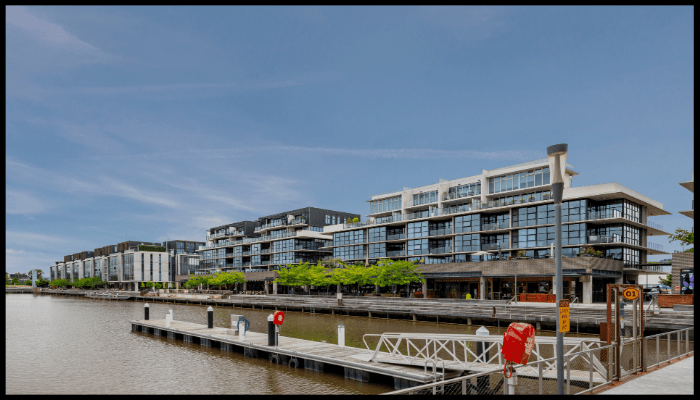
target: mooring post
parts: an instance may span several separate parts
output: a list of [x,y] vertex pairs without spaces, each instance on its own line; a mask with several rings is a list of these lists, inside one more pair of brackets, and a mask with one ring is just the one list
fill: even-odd
[[144,306],[144,310],[145,320],[149,320],[149,305],[146,303]]
[[165,326],[169,328],[172,320],[172,309],[170,309],[166,312],[165,321]]
[[[476,342],[477,352],[477,356],[482,360],[481,362],[485,364],[489,362],[489,352],[487,349],[487,342]],[[486,376],[477,377],[477,389],[480,393],[479,394],[488,388],[490,388],[490,379],[488,375]],[[476,331],[476,335],[481,336],[485,336],[489,335],[489,331],[483,326]]]
[[213,329],[213,309],[210,305],[207,310],[208,314],[208,327],[209,329]]
[[239,319],[238,325],[239,341],[243,341],[245,338],[245,321],[241,319],[240,321]]
[[345,347],[345,329],[344,325],[338,325],[338,346],[341,347]]
[[268,346],[275,346],[275,329],[274,318],[273,314],[270,314],[267,319],[268,323]]

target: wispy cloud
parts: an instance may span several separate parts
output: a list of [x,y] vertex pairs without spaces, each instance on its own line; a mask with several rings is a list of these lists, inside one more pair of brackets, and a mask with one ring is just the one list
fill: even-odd
[[25,191],[16,190],[11,188],[6,188],[6,214],[17,215],[24,215],[29,216],[35,214],[45,213],[50,208],[47,202],[44,201]]
[[31,9],[21,6],[6,6],[6,25],[9,25],[17,29],[17,31],[8,33],[15,35],[19,32],[26,34],[35,40],[56,50],[89,57],[91,62],[106,62],[118,60],[120,58],[107,53],[91,45],[68,33],[63,27],[59,25],[40,18],[31,13]]
[[262,154],[270,156],[278,155],[295,156],[342,156],[375,159],[467,159],[490,160],[513,160],[517,161],[541,157],[541,152],[530,150],[485,151],[471,150],[406,149],[350,149],[315,147],[283,146],[263,146],[261,147],[241,147],[221,149],[184,149],[179,151],[159,152],[144,154],[106,156],[107,158],[122,159],[180,159],[184,158],[201,159],[241,157],[256,156]]

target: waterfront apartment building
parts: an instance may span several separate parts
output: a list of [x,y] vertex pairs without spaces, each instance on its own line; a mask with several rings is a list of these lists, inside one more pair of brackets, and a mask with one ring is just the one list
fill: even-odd
[[207,244],[198,251],[202,256],[198,274],[206,274],[230,270],[237,270],[247,272],[261,272],[278,270],[281,266],[306,262],[314,263],[332,255],[332,251],[329,247],[332,236],[323,233],[324,227],[349,221],[359,219],[360,215],[311,207],[307,207],[262,217],[255,221],[241,221],[209,229],[206,234]]
[[[677,294],[694,294],[694,253],[690,252],[681,252],[672,254],[672,272],[671,270],[672,293]],[[680,182],[680,185],[694,194],[694,170],[691,174],[691,181]],[[688,217],[694,220],[694,198],[691,202],[691,209],[686,211],[680,211],[679,213]]]
[[197,247],[204,246],[205,242],[199,242],[179,240],[173,240],[160,243],[150,242],[128,241],[113,245],[106,246],[83,252],[64,256],[63,262],[56,262],[54,266],[50,266],[50,279],[68,279],[72,281],[83,278],[92,277],[99,277],[104,281],[108,282],[110,287],[137,290],[141,282],[175,282],[175,275],[186,275],[195,271],[198,266],[200,256],[195,251]]
[[[383,258],[421,261],[423,271],[429,282],[421,288],[437,297],[463,297],[467,293],[478,298],[507,298],[513,295],[516,264],[520,265],[517,294],[551,292],[555,266],[551,258],[554,239],[554,204],[550,194],[551,187],[548,160],[544,159],[490,170],[482,170],[481,174],[454,180],[440,180],[435,184],[376,195],[369,200],[369,222],[349,223],[325,227],[324,232],[334,235],[331,248],[334,256],[346,261],[372,264]],[[584,302],[602,301],[605,283],[637,283],[639,274],[650,273],[644,267],[648,255],[664,254],[662,247],[647,240],[650,236],[668,236],[661,226],[650,222],[649,217],[669,214],[660,203],[615,182],[575,188],[572,181],[578,173],[567,163],[562,208],[562,241],[565,260],[565,294],[583,296]],[[573,260],[587,245],[602,253],[604,258]]]

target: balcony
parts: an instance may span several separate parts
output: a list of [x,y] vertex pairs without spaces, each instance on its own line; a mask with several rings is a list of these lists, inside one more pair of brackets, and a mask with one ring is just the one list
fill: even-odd
[[440,254],[451,253],[452,251],[451,247],[432,247],[434,248],[429,248],[429,254]]
[[404,202],[404,208],[409,207],[424,205],[432,204],[437,203],[437,197],[435,200],[431,201],[428,199],[410,200]]
[[646,247],[649,249],[661,252],[663,252],[663,246],[659,244],[647,242]]
[[656,229],[660,231],[663,231],[663,226],[659,224],[654,223],[649,221],[647,221],[647,226],[651,228]]
[[396,250],[392,251],[386,251],[386,256],[388,257],[405,256],[405,250]]
[[620,235],[606,236],[595,235],[591,235],[593,236],[588,236],[587,241],[588,244],[594,244],[615,243],[621,243],[622,241],[622,236]]
[[429,231],[429,235],[427,236],[436,236],[447,235],[452,234],[452,229],[450,228],[445,228],[441,229],[430,229]]
[[394,240],[398,240],[405,239],[405,234],[401,234],[387,235],[386,238],[387,241]]
[[268,254],[270,253],[270,249],[268,248],[266,249],[261,249],[259,253],[260,254]]
[[487,231],[503,229],[508,229],[509,227],[509,223],[507,222],[503,222],[499,223],[487,224],[482,224],[481,226],[481,230],[483,231]]
[[591,220],[601,219],[616,218],[623,218],[622,213],[618,210],[607,210],[603,211],[599,211],[587,212],[586,219]]
[[482,243],[481,246],[481,250],[483,251],[498,250],[499,248],[503,249],[508,247],[505,245],[498,243]]
[[469,191],[471,192],[463,193],[458,193],[454,192],[443,195],[443,201],[447,201],[452,200],[469,197],[473,196],[480,195],[480,191]]

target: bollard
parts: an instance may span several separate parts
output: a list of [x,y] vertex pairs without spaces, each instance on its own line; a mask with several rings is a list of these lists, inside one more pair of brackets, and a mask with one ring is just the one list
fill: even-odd
[[345,347],[345,329],[344,325],[338,325],[338,346],[341,347]]
[[145,320],[149,320],[149,305],[146,303],[144,306]]
[[275,330],[274,317],[271,313],[267,318],[268,324],[268,346],[275,346]]
[[505,378],[504,376],[504,381],[505,387],[506,385],[505,391],[507,395],[515,395],[515,385],[517,385],[517,372],[516,374],[515,370],[510,378]]
[[239,341],[243,341],[245,338],[245,322],[241,320],[241,321],[238,322],[238,329],[239,337]]
[[209,329],[213,329],[213,309],[210,305],[207,310],[208,314],[208,327]]
[[[480,394],[484,394],[491,389],[490,384],[490,380],[489,376],[482,376],[477,378],[477,389]],[[489,358],[489,352],[487,349],[487,342],[477,342],[476,344],[477,350],[476,355],[482,359],[484,363],[488,362]],[[481,336],[485,336],[490,334],[488,330],[483,326],[476,331],[476,335]]]
[[170,309],[166,312],[165,321],[165,326],[169,328],[172,320],[172,309]]

